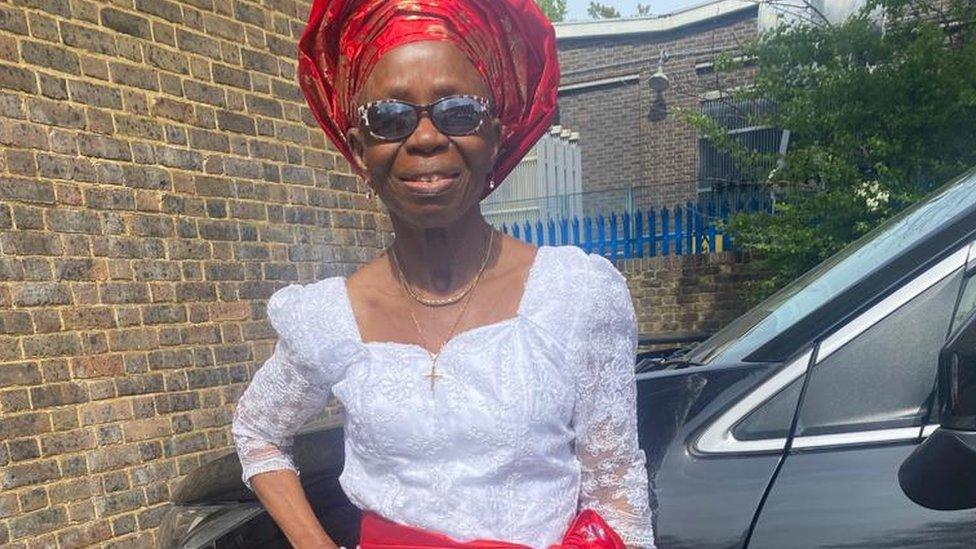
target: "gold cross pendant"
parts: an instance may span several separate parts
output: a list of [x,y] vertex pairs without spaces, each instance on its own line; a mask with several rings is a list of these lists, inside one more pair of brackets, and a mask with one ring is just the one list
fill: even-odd
[[432,363],[430,373],[423,376],[430,379],[431,387],[431,392],[433,393],[435,385],[436,379],[444,377],[443,375],[436,373],[436,355],[432,355]]

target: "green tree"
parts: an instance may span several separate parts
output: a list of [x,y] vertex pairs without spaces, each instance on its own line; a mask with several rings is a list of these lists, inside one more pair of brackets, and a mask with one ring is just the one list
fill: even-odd
[[594,19],[599,19],[620,18],[621,14],[616,8],[593,1],[590,1],[588,9],[588,15]]
[[536,2],[549,20],[553,22],[558,22],[563,21],[567,13],[567,7],[566,0],[536,0]]
[[[976,162],[976,3],[971,0],[872,0],[862,11],[839,25],[789,25],[766,33],[746,48],[745,56],[725,56],[715,65],[721,70],[736,69],[744,62],[756,64],[755,86],[732,95],[736,102],[766,100],[776,107],[754,117],[754,123],[792,130],[789,151],[780,159],[746,150],[716,123],[698,112],[684,115],[720,148],[729,151],[743,169],[779,197],[774,216],[758,213],[735,216],[729,227],[738,245],[756,256],[759,268],[773,276],[757,285],[758,298],[771,293]],[[883,33],[878,22],[877,7],[885,11]]]
[[638,3],[635,11],[635,15],[639,17],[647,17],[652,15],[651,6],[647,4]]

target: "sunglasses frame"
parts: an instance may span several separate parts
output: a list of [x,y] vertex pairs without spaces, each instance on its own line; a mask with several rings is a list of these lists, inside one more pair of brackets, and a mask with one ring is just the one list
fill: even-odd
[[[416,129],[420,122],[422,113],[427,113],[432,123],[442,134],[450,136],[463,136],[476,134],[491,114],[491,101],[484,97],[467,94],[456,94],[443,97],[431,103],[419,105],[407,101],[395,99],[385,99],[374,101],[358,107],[357,111],[363,126],[368,130],[371,136],[378,140],[390,142],[401,141],[409,137]],[[480,121],[471,131],[460,134],[447,133],[438,125],[431,114],[431,109],[444,101],[457,98],[473,99],[485,109]],[[368,110],[375,106],[387,103],[394,103],[406,105],[412,108],[416,115],[416,125],[405,136],[398,138],[387,138],[374,133],[368,121]]]

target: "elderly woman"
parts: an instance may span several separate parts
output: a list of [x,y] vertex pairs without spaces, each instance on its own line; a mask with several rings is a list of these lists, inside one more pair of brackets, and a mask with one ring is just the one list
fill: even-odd
[[652,547],[653,541],[646,471],[636,432],[634,364],[636,337],[635,316],[625,281],[608,260],[573,247],[532,247],[496,232],[484,219],[478,206],[552,123],[558,74],[554,31],[532,0],[316,0],[301,44],[300,79],[313,111],[332,142],[388,208],[396,236],[388,250],[353,274],[280,290],[269,299],[268,316],[279,337],[273,356],[262,366],[239,401],[232,430],[247,482],[295,547],[336,547],[311,512],[289,453],[293,434],[334,395],[345,407],[345,465],[339,482],[352,502],[363,510],[361,547]]

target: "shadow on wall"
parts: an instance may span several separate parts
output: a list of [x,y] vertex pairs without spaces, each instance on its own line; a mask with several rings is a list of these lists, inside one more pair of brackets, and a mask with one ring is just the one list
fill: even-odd
[[667,110],[668,104],[664,97],[659,93],[651,104],[648,115],[648,120],[654,122],[664,121],[667,116]]

